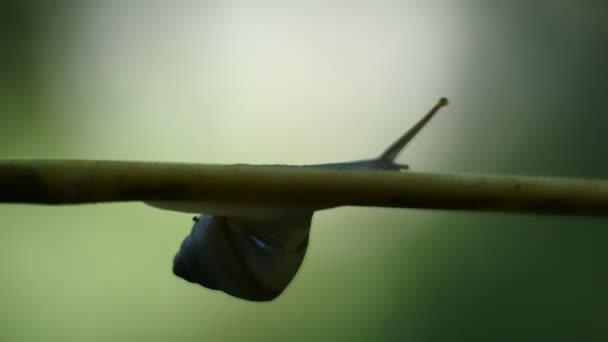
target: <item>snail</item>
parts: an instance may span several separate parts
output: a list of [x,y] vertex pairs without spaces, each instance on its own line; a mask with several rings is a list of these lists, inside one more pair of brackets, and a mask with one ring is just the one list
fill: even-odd
[[[289,208],[243,207],[223,203],[151,202],[147,204],[160,208],[185,212],[204,213],[194,219],[194,224],[189,235],[184,240],[173,261],[173,273],[189,282],[199,284],[209,289],[222,291],[229,295],[249,301],[270,301],[278,297],[288,286],[300,268],[308,247],[312,218],[315,211],[330,208],[324,207]],[[441,98],[428,113],[376,158],[351,162],[310,165],[303,165],[299,167],[326,168],[348,170],[389,170],[396,171],[407,170],[409,166],[397,164],[393,161],[403,149],[430,120],[442,106],[447,105],[447,99]]]

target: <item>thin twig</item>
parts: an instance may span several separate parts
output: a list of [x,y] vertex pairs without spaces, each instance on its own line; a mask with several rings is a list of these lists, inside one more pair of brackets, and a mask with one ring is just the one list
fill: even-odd
[[210,200],[218,202],[260,205],[277,205],[328,206],[343,205],[465,210],[608,216],[608,181],[581,180],[533,177],[422,173],[416,172],[353,171],[304,168],[293,166],[207,165],[199,164],[66,160],[0,160],[0,203],[69,204],[126,201],[179,201]]

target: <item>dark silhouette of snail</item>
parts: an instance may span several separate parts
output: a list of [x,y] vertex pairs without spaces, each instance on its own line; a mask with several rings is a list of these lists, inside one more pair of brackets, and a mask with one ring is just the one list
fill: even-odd
[[[204,212],[199,217],[195,217],[190,235],[186,237],[174,259],[173,270],[174,274],[190,282],[199,284],[210,289],[222,291],[232,296],[252,301],[269,301],[274,299],[284,291],[299,270],[307,250],[313,213],[328,207],[286,208],[252,208],[220,203],[190,203],[154,202],[149,204],[159,208],[190,212]],[[300,166],[307,167],[353,170],[388,170],[399,171],[408,169],[407,165],[396,164],[394,160],[403,149],[430,120],[442,106],[448,105],[447,99],[441,98],[435,106],[418,122],[376,158],[350,162]]]

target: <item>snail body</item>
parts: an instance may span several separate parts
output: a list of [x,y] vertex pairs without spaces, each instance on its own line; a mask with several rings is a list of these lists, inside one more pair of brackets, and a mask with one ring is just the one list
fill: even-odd
[[[312,218],[315,211],[329,208],[320,206],[313,206],[305,208],[291,207],[252,207],[210,202],[150,202],[149,204],[156,207],[184,212],[204,212],[195,221],[190,233],[185,239],[174,258],[173,273],[179,277],[210,289],[222,291],[232,296],[251,301],[269,301],[275,299],[287,288],[300,268],[305,256],[309,241]],[[300,167],[325,168],[347,170],[407,170],[408,166],[394,163],[394,159],[402,150],[427,123],[441,107],[447,105],[447,100],[443,97],[422,119],[392,144],[377,158],[352,162],[311,165],[304,165]]]

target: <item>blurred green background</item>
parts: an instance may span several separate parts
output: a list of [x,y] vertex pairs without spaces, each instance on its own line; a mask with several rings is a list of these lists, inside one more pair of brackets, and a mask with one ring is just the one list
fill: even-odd
[[[601,1],[357,1],[212,1],[190,2],[134,1],[2,1],[0,5],[0,157],[73,158],[231,163],[318,163],[359,159],[375,155],[420,117],[442,95],[452,102],[399,158],[416,170],[608,178],[606,93],[608,70],[608,6]],[[607,220],[601,219],[367,208],[342,208],[315,214],[310,251],[295,281],[279,299],[266,305],[246,302],[184,282],[171,274],[172,257],[191,226],[191,216],[130,204],[53,207],[0,205],[0,341],[289,341],[608,340]]]

